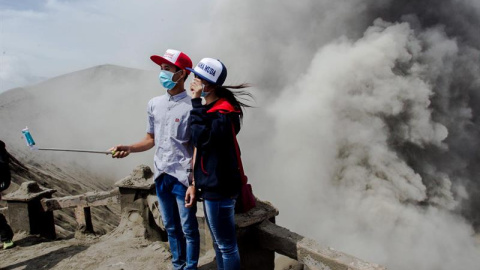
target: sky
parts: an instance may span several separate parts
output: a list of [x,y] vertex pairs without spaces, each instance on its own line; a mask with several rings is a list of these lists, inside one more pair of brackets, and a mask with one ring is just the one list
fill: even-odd
[[[151,54],[162,54],[167,48],[174,48],[184,51],[192,51],[192,40],[199,35],[199,26],[204,18],[208,17],[211,1],[157,0],[134,1],[100,0],[71,1],[57,0],[0,0],[0,81],[1,79],[0,92],[13,88],[30,85],[49,78],[102,64],[112,64],[148,70],[156,67],[148,60]],[[194,62],[199,60],[190,54]]]

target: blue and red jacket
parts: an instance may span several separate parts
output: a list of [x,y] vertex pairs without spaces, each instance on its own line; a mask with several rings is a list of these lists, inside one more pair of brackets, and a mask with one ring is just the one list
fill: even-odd
[[233,132],[238,133],[240,129],[240,111],[232,105],[225,99],[220,99],[208,105],[202,105],[201,98],[196,98],[192,100],[192,110],[190,115],[192,140],[194,145],[197,149],[194,168],[195,185],[201,198],[212,200],[217,200],[227,198],[233,198],[237,196],[241,187],[241,177],[234,142]]

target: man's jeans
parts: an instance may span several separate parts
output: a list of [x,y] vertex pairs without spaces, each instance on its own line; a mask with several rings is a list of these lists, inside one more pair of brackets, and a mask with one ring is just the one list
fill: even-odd
[[172,255],[172,263],[175,270],[180,269],[197,269],[200,249],[200,239],[196,214],[197,209],[195,205],[190,208],[185,208],[185,196],[187,188],[183,185],[174,177],[167,174],[163,174],[155,180],[156,189],[163,222],[168,235],[168,239]]
[[235,201],[234,199],[224,199],[219,201],[209,200],[204,200],[204,210],[206,219],[211,232],[216,256],[217,268],[220,270],[236,270],[240,269],[240,258],[236,238],[235,223],[234,219]]

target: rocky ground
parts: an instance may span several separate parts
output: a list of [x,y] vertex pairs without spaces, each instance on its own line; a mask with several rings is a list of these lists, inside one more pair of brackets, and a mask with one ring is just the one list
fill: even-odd
[[33,269],[119,269],[168,269],[170,262],[170,255],[167,244],[160,242],[150,242],[141,238],[132,238],[113,233],[99,237],[87,237],[83,239],[72,238],[67,240],[49,241],[45,241],[35,236],[27,236],[24,234],[16,235],[15,240],[17,246],[12,249],[0,251],[0,269],[10,270]]
[[[18,233],[15,237],[16,247],[8,250],[0,250],[0,270],[27,270],[48,269],[65,270],[80,269],[119,270],[142,269],[163,270],[169,269],[171,256],[166,243],[160,242],[151,242],[140,237],[132,238],[124,234],[120,235],[114,232],[100,237],[87,237],[83,239],[77,239],[73,238],[65,240],[47,241],[36,236],[30,236]],[[299,270],[304,268],[289,259],[280,255],[276,262],[276,269],[284,269]],[[201,257],[199,269],[206,270],[216,269],[213,252],[209,251]]]

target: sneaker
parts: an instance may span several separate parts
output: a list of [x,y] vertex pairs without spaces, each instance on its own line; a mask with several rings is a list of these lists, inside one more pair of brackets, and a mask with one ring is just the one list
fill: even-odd
[[13,248],[15,245],[13,241],[11,240],[10,241],[6,241],[3,243],[3,247],[4,251],[6,249]]

